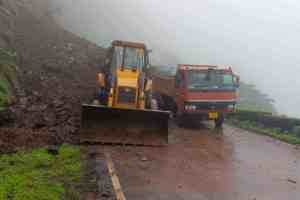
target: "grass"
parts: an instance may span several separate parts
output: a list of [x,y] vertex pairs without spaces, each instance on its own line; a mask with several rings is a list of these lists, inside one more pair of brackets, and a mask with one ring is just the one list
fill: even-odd
[[16,57],[15,53],[0,48],[0,111],[2,111],[11,103],[13,94],[12,90],[14,81],[15,81],[16,77],[16,69],[15,64],[16,66]]
[[240,121],[236,119],[229,119],[228,122],[243,129],[254,131],[257,133],[270,136],[270,137],[286,142],[286,143],[300,145],[300,134],[295,132],[282,132],[280,129],[276,128],[268,128],[256,123],[257,122],[249,121]]
[[14,154],[0,156],[0,200],[51,200],[72,199],[74,200],[79,199],[79,193],[73,188],[80,183],[81,177],[80,151],[78,147],[67,145],[62,145],[59,150],[59,154],[55,156],[48,153],[46,149],[37,149],[30,152],[21,152]]
[[10,92],[8,81],[4,78],[0,76],[0,111],[4,110],[7,105],[9,104],[10,100],[11,97]]

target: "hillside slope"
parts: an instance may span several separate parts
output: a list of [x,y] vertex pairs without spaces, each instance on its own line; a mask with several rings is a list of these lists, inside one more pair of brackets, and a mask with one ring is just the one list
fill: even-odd
[[[88,101],[94,96],[95,88],[95,81],[96,73],[101,65],[105,53],[105,49],[99,48],[94,44],[67,31],[55,23],[48,10],[48,0],[0,0],[0,48],[5,49],[9,49],[16,52],[17,75],[18,83],[14,85],[16,93],[17,101],[10,109],[15,121],[14,125],[19,131],[13,131],[16,138],[16,132],[22,133],[23,129],[28,135],[31,131],[48,132],[53,139],[49,143],[75,142],[74,135],[77,131],[79,125],[80,113],[80,103],[84,101]],[[1,150],[1,137],[5,137],[8,135],[0,131],[0,152]]]

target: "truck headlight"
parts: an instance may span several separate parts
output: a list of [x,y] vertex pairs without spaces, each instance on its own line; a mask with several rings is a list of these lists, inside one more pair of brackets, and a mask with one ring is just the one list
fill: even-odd
[[185,110],[190,110],[191,111],[196,110],[196,106],[194,105],[185,105]]

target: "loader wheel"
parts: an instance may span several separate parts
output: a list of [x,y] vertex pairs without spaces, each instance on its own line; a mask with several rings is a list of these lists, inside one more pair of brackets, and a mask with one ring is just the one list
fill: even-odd
[[163,107],[164,103],[162,98],[160,94],[158,93],[152,93],[151,98],[151,109],[156,110],[164,110]]
[[159,106],[156,98],[154,98],[152,94],[148,93],[147,95],[146,93],[146,98],[145,105],[146,109],[157,110],[159,110]]
[[220,113],[219,117],[215,120],[215,127],[218,128],[222,128],[224,122],[225,116],[224,118],[224,113]]
[[151,109],[154,110],[159,110],[159,108],[158,103],[156,99],[151,99]]

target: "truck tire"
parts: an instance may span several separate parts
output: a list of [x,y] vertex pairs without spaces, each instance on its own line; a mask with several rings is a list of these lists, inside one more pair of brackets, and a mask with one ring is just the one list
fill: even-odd
[[219,117],[216,119],[215,120],[215,127],[218,128],[222,128],[225,118],[224,113],[220,113]]
[[155,99],[157,103],[159,111],[160,110],[165,111],[169,111],[171,116],[171,118],[175,117],[177,113],[177,107],[176,103],[172,97],[162,94],[158,92],[154,92],[152,96],[152,99]]

